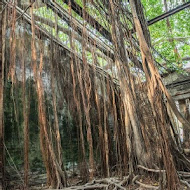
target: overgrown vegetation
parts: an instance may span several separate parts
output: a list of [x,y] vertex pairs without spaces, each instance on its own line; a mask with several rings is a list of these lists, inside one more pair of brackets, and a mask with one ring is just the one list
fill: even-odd
[[[184,150],[184,144],[188,142],[188,137],[181,143],[178,125],[176,121],[181,123],[183,130],[189,133],[189,121],[179,111],[174,101],[162,81],[161,76],[168,75],[173,72],[184,72],[183,67],[188,63],[190,50],[189,46],[190,26],[187,20],[189,16],[189,8],[148,27],[147,21],[178,5],[178,2],[158,1],[154,0],[148,1],[132,0],[128,1],[82,0],[39,1],[33,2],[13,1],[4,1],[1,6],[1,45],[0,74],[1,79],[0,88],[2,94],[0,98],[0,177],[2,181],[2,188],[22,188],[26,189],[37,188],[37,184],[33,183],[31,176],[45,173],[46,187],[60,189],[73,185],[76,179],[79,187],[75,186],[74,189],[123,189],[128,188],[135,189],[139,186],[145,188],[176,190],[190,187],[188,180],[190,168],[190,162]],[[8,183],[12,180],[18,179],[22,182]],[[15,178],[9,174],[16,171]]]

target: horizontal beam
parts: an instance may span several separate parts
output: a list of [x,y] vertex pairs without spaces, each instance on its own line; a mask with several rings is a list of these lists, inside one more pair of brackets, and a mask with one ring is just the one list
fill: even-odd
[[[69,5],[69,1],[71,3],[71,7],[74,12],[75,12],[84,19],[93,27],[103,36],[109,41],[112,43],[112,37],[110,32],[106,29],[88,13],[80,6],[77,3],[76,4],[74,0],[63,0],[63,2]],[[133,55],[130,51],[127,50],[128,55],[130,59],[136,66],[142,70],[142,63],[135,57]],[[170,72],[169,69],[163,68],[166,70],[169,72]],[[158,65],[162,67],[158,62],[156,62]],[[131,30],[132,33],[135,31]],[[85,13],[85,19],[84,17],[83,13],[84,15]]]
[[[56,2],[43,0],[43,1],[46,5],[49,8],[63,20],[69,25],[67,26],[74,27],[74,30],[82,36],[83,30],[83,24],[73,17],[72,18],[72,24],[70,20],[71,18],[70,14],[65,10],[58,4]],[[101,51],[105,51],[109,52],[112,51],[110,47],[101,40],[95,35],[88,35],[92,32],[87,28],[86,29],[88,34],[86,34],[88,38],[88,39],[93,45],[94,43],[98,46],[101,46]]]
[[168,17],[178,12],[180,12],[180,11],[185,9],[186,8],[190,7],[190,1],[186,3],[184,3],[184,4],[177,7],[167,12],[152,19],[148,21],[148,26],[149,26],[155,23]]
[[[71,29],[70,28],[66,28],[58,24],[57,26],[57,30],[64,33],[65,34],[69,36],[70,36],[72,32],[73,40],[74,39],[78,41],[78,42],[82,44],[83,40],[82,36],[80,36],[77,32],[73,31],[71,31]],[[36,22],[37,21],[48,26],[52,28],[52,29],[55,28],[56,23],[51,20],[38,15],[34,14],[34,18]],[[98,49],[101,51],[99,52],[95,52],[95,54],[99,57],[103,59],[108,60],[108,58],[111,60],[109,61],[113,61],[110,57],[106,56],[101,50],[102,49]],[[90,52],[92,51],[91,46],[90,47],[87,43],[86,50]]]
[[[110,41],[111,41],[112,38],[111,37],[110,33],[98,22],[90,15],[81,7],[76,3],[75,2],[74,0],[63,0],[63,2],[69,5],[69,1],[71,3],[71,7],[73,11],[74,11],[80,16],[84,19],[93,27],[100,32],[101,31],[102,36],[103,36]],[[85,19],[84,17],[85,14]]]
[[[72,50],[65,46],[62,42],[47,31],[43,28],[37,23],[35,21],[35,33],[38,38],[42,38],[43,37],[50,40],[55,44],[63,49],[70,58],[71,56],[76,59],[80,60],[80,63],[84,62],[83,61],[81,57]],[[96,65],[92,65],[88,63],[88,66],[93,70],[95,66],[95,69],[98,75],[102,76],[108,79],[113,81],[114,85],[116,85],[116,87],[119,87],[119,83],[117,79],[112,77],[110,77],[112,76],[100,67]],[[29,24],[31,27],[32,22],[31,20],[31,16],[29,15],[20,8],[17,6],[12,5],[10,4],[5,0],[2,2],[9,7],[10,9],[16,8],[17,13],[20,15],[22,15],[23,20]]]
[[[90,15],[81,7],[73,0],[63,0],[64,3],[69,4],[70,1],[71,3],[71,7],[73,11],[74,11],[84,19],[83,14],[83,12],[86,16],[85,20],[93,27],[99,31],[104,37],[110,41],[111,41],[111,34],[98,22]],[[147,20],[148,26],[149,26],[153,24],[170,16],[185,9],[186,8],[190,7],[190,1],[186,3],[177,7],[167,12],[152,19],[148,21]]]
[[[48,1],[44,0],[43,1],[47,6],[49,8],[58,15],[61,19],[65,20],[70,27],[72,27],[70,21],[70,16],[67,11],[66,11],[58,4],[52,1]],[[91,43],[96,45],[98,47],[96,48],[101,48],[101,51],[107,56],[114,60],[114,55],[113,51],[109,46],[96,36],[96,38],[92,37],[94,36],[89,35],[91,31],[86,28],[88,31],[88,39]],[[134,63],[136,67],[140,68],[142,71],[142,63],[128,50],[126,50],[128,54],[130,60]],[[83,26],[78,20],[72,17],[72,18],[75,28],[74,28],[76,32],[78,32],[82,37]],[[105,36],[107,40],[109,40],[112,44],[112,39],[111,34],[108,30],[106,36],[105,33],[102,32],[101,28],[97,28],[97,31],[101,34]]]

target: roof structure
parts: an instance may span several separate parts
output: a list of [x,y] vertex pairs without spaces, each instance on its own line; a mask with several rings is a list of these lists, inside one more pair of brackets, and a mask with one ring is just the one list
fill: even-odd
[[[114,61],[114,57],[113,48],[111,47],[112,41],[111,33],[101,24],[94,18],[83,8],[73,0],[63,0],[62,2],[70,6],[73,11],[90,25],[91,29],[88,30],[87,33],[89,44],[92,44],[96,46],[96,47],[101,53],[103,57],[105,56],[109,58],[113,61]],[[73,28],[78,35],[82,37],[83,24],[77,19],[73,17],[72,16],[72,20],[74,20],[75,24],[74,29],[71,25],[69,12],[63,8],[60,4],[55,1],[49,0],[42,0],[42,3],[52,10],[58,17],[67,23],[69,27]],[[142,21],[143,23],[144,24],[148,26],[153,24],[174,14],[190,6],[190,2],[188,2],[173,9],[148,21]],[[130,46],[126,46],[126,50],[129,58],[134,65],[142,70],[142,66],[141,59],[136,56],[131,49]],[[135,29],[132,26],[131,31],[131,33],[125,33],[126,38],[133,38],[133,45],[138,53],[139,49],[139,45],[133,34]],[[22,12],[20,17],[26,16],[27,15],[22,13],[26,13],[30,6],[31,5],[27,6],[25,10],[20,10],[20,12]],[[132,23],[131,24],[133,25],[132,16],[129,10],[125,10],[128,11],[129,16],[128,16]],[[152,48],[155,54],[162,57],[163,58],[167,61],[162,55],[157,54],[157,53],[154,48]],[[45,22],[48,26],[55,25],[52,23],[49,25],[51,23],[46,20]],[[38,16],[38,21],[42,23],[44,22],[42,16],[40,19]],[[100,35],[92,35],[96,30]],[[163,68],[163,69],[168,72],[172,72],[171,71],[165,68]],[[109,69],[112,66],[108,65],[105,68]],[[98,9],[97,5],[95,5],[92,0],[92,4]],[[156,62],[159,66],[163,67],[160,63]],[[4,4],[9,2],[4,0]],[[59,25],[58,24],[58,29],[60,29]],[[92,28],[94,28],[94,31],[92,31]],[[57,41],[61,41],[59,40],[57,39]],[[104,0],[103,3],[105,3]],[[106,8],[106,3],[105,6]],[[106,10],[105,13],[106,15]],[[103,41],[102,39],[103,36]]]

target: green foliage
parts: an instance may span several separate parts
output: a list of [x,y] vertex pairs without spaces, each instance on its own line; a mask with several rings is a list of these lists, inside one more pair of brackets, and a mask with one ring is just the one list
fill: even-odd
[[[149,27],[152,43],[157,52],[159,52],[162,56],[166,58],[167,62],[159,56],[155,55],[156,60],[163,66],[173,70],[181,71],[181,67],[187,64],[188,62],[182,59],[185,57],[189,57],[190,53],[190,22],[187,21],[190,20],[189,8],[184,10],[180,12],[169,17],[169,19],[171,26],[172,33],[169,32],[166,23],[166,19],[165,19],[154,24]],[[165,8],[164,7],[163,1],[159,0],[160,1],[154,0],[142,0],[146,17],[148,21],[149,20],[158,16],[164,13]],[[108,30],[110,30],[110,25],[107,19],[103,16],[106,9],[102,10],[99,6],[99,11],[91,3],[87,3],[85,8],[88,13],[94,18],[103,26]],[[42,8],[37,9],[35,13],[39,15],[49,19],[55,22],[55,14],[49,9],[45,7],[40,7]],[[92,33],[98,36],[102,39],[101,35],[96,31],[85,21],[79,15],[72,11],[72,16],[81,22],[82,24],[85,23],[88,28],[92,31]],[[59,32],[59,37],[63,43],[68,47],[70,47],[69,36],[63,32]],[[182,4],[182,1],[177,1],[171,0],[173,1],[167,1],[168,9],[174,8]],[[68,12],[69,6],[62,1],[58,0],[57,3],[61,6]],[[58,18],[58,24],[66,28],[69,28],[68,24],[62,20],[63,19]],[[76,43],[76,48],[80,56],[82,49],[80,43]],[[48,31],[55,35],[55,30],[45,25],[43,25]],[[84,8],[83,1],[81,0],[74,0],[80,7]],[[90,63],[91,61],[91,54],[87,52]],[[174,52],[175,47],[177,47],[179,55]],[[103,7],[103,5],[101,2],[98,3]],[[184,39],[179,40],[180,37],[183,37]],[[120,17],[124,20],[123,16]],[[171,40],[172,37],[174,41]],[[128,6],[128,4],[125,5]],[[104,38],[103,39],[106,42]]]
[[[190,47],[189,43],[190,35],[190,22],[188,22],[190,19],[190,12],[189,8],[179,12],[169,17],[169,19],[171,26],[172,34],[169,33],[166,23],[166,19],[160,21],[154,24],[149,27],[152,43],[152,44],[156,50],[166,58],[170,62],[166,63],[161,58],[157,58],[159,62],[171,69],[180,70],[179,65],[176,61],[177,56],[174,52],[174,47],[177,47],[181,59],[180,62],[181,62],[183,66],[187,64],[187,62],[181,60],[185,57],[188,57],[190,54]],[[149,20],[164,13],[164,6],[163,1],[159,0],[160,1],[154,0],[142,0],[144,7],[147,20]],[[175,8],[176,7],[183,3],[182,2],[174,1],[167,1],[167,2],[169,9]],[[169,39],[173,38],[174,39],[174,43]],[[181,37],[185,38],[181,40],[177,40]]]

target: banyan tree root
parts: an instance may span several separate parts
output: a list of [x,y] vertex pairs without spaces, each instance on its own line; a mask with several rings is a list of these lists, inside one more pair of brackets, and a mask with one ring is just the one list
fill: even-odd
[[186,181],[185,180],[181,180],[179,181],[189,189],[190,188],[190,184]]
[[141,183],[143,182],[139,182],[137,179],[135,182],[136,184],[140,185],[140,187],[153,190],[155,189],[159,189],[160,187],[159,186],[155,186],[147,184]]
[[[184,179],[190,178],[190,172],[187,172],[179,171],[177,172],[180,178],[183,178],[180,181],[182,185],[184,185],[188,188],[190,188],[190,183]],[[163,173],[164,175],[166,171],[164,170],[152,169],[144,167],[145,166],[138,165],[137,168],[144,170],[148,172],[159,173]],[[138,177],[137,175],[134,179],[133,177],[133,183],[139,184],[139,185],[148,189],[149,187],[149,189],[153,188],[151,189],[156,189],[157,187],[152,188],[152,186],[144,184],[138,181],[137,182],[137,177]]]
[[[64,189],[65,190],[83,190],[81,189],[88,190],[102,189],[109,190],[107,189],[120,190],[126,190],[127,186],[126,184],[128,184],[129,180],[129,176],[126,176],[128,177],[124,177],[121,181],[119,179],[115,178],[109,178],[94,180],[93,181],[88,183],[84,185],[79,186],[75,186]],[[150,184],[145,184],[139,181],[140,176],[138,175],[133,178],[132,183],[138,185],[143,188],[150,189],[159,189],[159,186],[154,186]]]
[[129,176],[126,177],[125,176],[121,182],[119,179],[113,178],[109,178],[93,180],[93,181],[88,183],[84,185],[78,186],[74,186],[64,189],[67,190],[79,190],[83,189],[87,190],[96,189],[109,189],[120,190],[124,190],[127,188],[122,185],[126,184],[128,182]]
[[[150,185],[152,184],[147,184],[143,183],[138,180],[136,180],[140,177],[138,175],[133,178],[133,183],[136,184],[137,184],[142,188],[154,190],[155,189],[160,189],[160,186]],[[190,188],[190,184],[186,181],[184,180],[180,180],[182,187],[183,185],[182,189],[185,189],[183,188],[184,186],[187,187],[189,189]]]
[[144,170],[148,172],[159,173],[164,173],[167,171],[163,170],[157,169],[152,169],[145,167],[141,165],[137,165],[137,168]]
[[[148,172],[157,173],[164,173],[167,171],[158,169],[152,169],[145,167],[141,165],[137,165],[137,168],[140,169],[144,170]],[[178,171],[177,170],[178,175],[182,178],[190,178],[190,172]]]
[[153,189],[151,190],[155,189],[159,189],[161,187],[157,186],[154,186],[149,184],[145,184],[141,182],[138,180],[140,177],[141,176],[137,175],[132,179],[132,184],[136,184],[143,188],[149,189]]
[[[161,188],[158,184],[156,185],[150,182],[148,183],[143,180],[142,181],[143,176],[138,175],[134,176],[130,184],[129,181],[130,180],[129,176],[123,177],[122,180],[114,177],[110,178],[98,179],[93,180],[83,185],[77,185],[65,188],[63,189],[66,190],[126,190],[130,186],[130,189],[136,190],[139,189],[145,189],[149,190],[150,189],[152,190],[161,189]],[[184,187],[188,187],[185,189],[190,189],[190,184],[187,182],[189,181],[183,180],[181,179],[180,181],[182,186],[178,189],[184,189]],[[132,188],[131,186],[129,185],[132,185]],[[187,172],[182,172],[185,173]],[[150,170],[152,170],[151,168]]]

